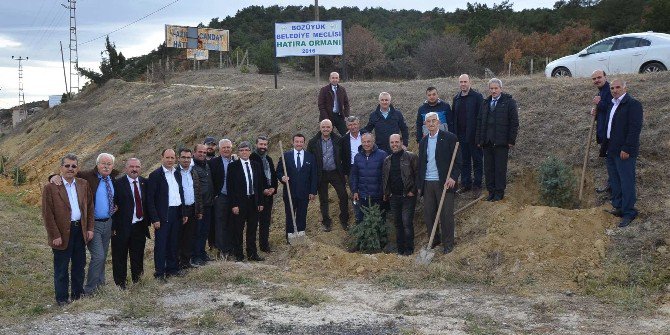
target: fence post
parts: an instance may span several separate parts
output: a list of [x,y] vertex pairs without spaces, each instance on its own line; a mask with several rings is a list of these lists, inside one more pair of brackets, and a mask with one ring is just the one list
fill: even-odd
[[512,64],[511,60],[508,65],[508,77],[511,77],[511,72]]
[[534,68],[533,65],[534,65],[533,62],[533,58],[531,58],[530,61],[530,73],[532,76]]

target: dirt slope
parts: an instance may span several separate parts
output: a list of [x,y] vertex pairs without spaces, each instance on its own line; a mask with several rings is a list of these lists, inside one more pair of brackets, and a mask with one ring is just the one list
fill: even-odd
[[[623,262],[643,262],[667,264],[669,255],[659,249],[669,243],[670,196],[666,164],[670,153],[669,120],[670,110],[664,83],[670,79],[670,72],[651,75],[628,75],[629,92],[643,102],[645,114],[641,153],[638,163],[638,206],[641,214],[633,226],[623,233],[616,229],[616,220],[601,211],[607,207],[592,191],[594,185],[604,182],[605,172],[602,161],[592,154],[583,209],[567,210],[539,206],[535,170],[546,157],[553,154],[577,169],[581,164],[589,120],[585,112],[589,110],[588,102],[596,91],[586,79],[549,79],[541,77],[516,77],[504,80],[505,88],[519,103],[521,125],[517,145],[511,154],[509,196],[504,202],[480,204],[458,218],[458,245],[455,254],[439,258],[447,272],[458,273],[473,280],[503,287],[525,285],[535,289],[575,289],[587,279],[603,275],[605,261],[611,254]],[[85,167],[91,167],[97,153],[104,151],[116,154],[121,160],[135,156],[143,160],[145,175],[158,164],[160,152],[165,147],[192,145],[208,135],[231,138],[235,143],[264,133],[270,136],[273,156],[278,156],[277,139],[287,143],[296,130],[312,136],[317,128],[316,96],[319,86],[308,77],[295,73],[279,78],[280,90],[273,89],[273,77],[237,73],[232,70],[212,70],[170,78],[167,85],[111,81],[101,88],[84,92],[75,100],[39,115],[0,140],[0,154],[10,157],[10,164],[24,167],[32,184],[23,190],[28,202],[39,202],[39,184],[56,169],[58,159],[67,151],[79,154]],[[318,252],[271,261],[305,268],[322,274],[322,279],[372,275],[403,269],[406,265],[392,261],[379,263],[344,252],[344,232],[321,233],[318,228],[318,204],[312,203],[308,233],[320,244]],[[416,109],[423,102],[425,87],[435,85],[443,98],[449,101],[456,90],[456,78],[400,82],[345,82],[352,104],[352,111],[366,122],[380,91],[390,91],[395,107],[402,110],[413,135]],[[278,245],[282,239],[283,211],[276,210],[272,239]],[[425,236],[419,205],[416,217],[417,244],[422,243]],[[474,79],[474,87],[484,93],[485,79]],[[412,136],[410,150],[418,147]],[[666,268],[660,276],[667,283]],[[276,209],[282,207],[277,197]],[[459,205],[470,199],[460,199]]]

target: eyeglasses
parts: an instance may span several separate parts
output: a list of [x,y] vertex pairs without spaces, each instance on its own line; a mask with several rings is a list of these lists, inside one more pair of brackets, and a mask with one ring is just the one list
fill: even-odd
[[62,165],[62,166],[68,169],[73,168],[71,169],[76,169],[77,167],[77,165],[75,164],[66,164]]
[[251,149],[247,148],[240,148],[242,149],[238,149],[238,151],[251,151]]
[[180,159],[190,159],[193,157],[189,156],[180,156]]

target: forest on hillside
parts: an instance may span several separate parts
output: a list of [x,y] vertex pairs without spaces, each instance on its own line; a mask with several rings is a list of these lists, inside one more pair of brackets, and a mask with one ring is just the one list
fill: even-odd
[[[547,61],[576,52],[591,43],[608,36],[630,32],[650,31],[670,33],[670,21],[665,16],[670,10],[670,0],[559,0],[550,8],[527,9],[514,12],[512,0],[490,6],[478,3],[467,3],[466,8],[449,12],[437,7],[430,11],[404,10],[388,10],[380,7],[374,8],[345,7],[335,8],[319,8],[319,20],[343,20],[344,29],[344,56],[321,56],[319,67],[324,76],[332,70],[342,71],[350,79],[407,79],[451,76],[466,72],[484,75],[485,67],[495,73],[508,71],[508,64],[512,64],[512,74],[528,73],[532,58],[535,72],[542,71]],[[199,27],[230,30],[230,51],[224,54],[227,59],[248,52],[250,61],[262,73],[272,73],[274,69],[274,22],[314,21],[314,6],[275,6],[251,6],[238,11],[234,16],[212,18],[207,24],[200,22]],[[147,55],[126,59],[108,40],[101,70],[106,77],[137,81],[145,73],[147,65],[168,58],[181,61],[182,67],[189,68],[183,50],[168,48],[162,45]],[[313,72],[315,65],[313,57],[289,57],[278,60],[284,65],[302,71]],[[205,67],[219,66],[218,52],[210,52],[210,60],[203,63]]]

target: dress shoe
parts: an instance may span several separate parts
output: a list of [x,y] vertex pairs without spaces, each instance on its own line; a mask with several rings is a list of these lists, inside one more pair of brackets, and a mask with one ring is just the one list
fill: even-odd
[[476,186],[472,188],[473,198],[478,198],[480,197],[482,192],[482,188],[480,187],[476,187]]
[[458,194],[462,194],[467,192],[471,190],[473,188],[470,186],[464,186],[460,188],[455,192]]
[[495,194],[491,192],[490,192],[486,199],[486,201],[493,201],[493,200],[495,196]]
[[69,301],[65,300],[67,301],[57,301],[57,306],[62,307],[63,307],[69,304]]
[[345,232],[348,231],[349,227],[348,223],[344,222],[341,222],[340,224],[342,228]]
[[623,217],[623,213],[620,209],[614,208],[616,209],[607,210],[603,210],[606,212],[615,216],[619,217]]
[[501,195],[495,195],[491,201],[494,202],[499,201],[503,199],[503,196]]
[[611,191],[611,187],[608,185],[604,185],[606,186],[599,187],[594,190],[598,193],[612,192]]
[[445,248],[444,247],[443,252],[445,255],[451,253],[453,250],[453,248]]
[[154,278],[160,283],[167,283],[167,280],[165,275],[155,275]]
[[414,252],[413,250],[405,250],[403,254],[403,255],[407,256],[411,256]]
[[332,227],[329,225],[323,225],[323,230],[324,232],[328,232],[332,231]]
[[248,260],[251,261],[262,261],[266,260],[264,258],[259,256],[260,255],[254,254],[256,255],[252,255],[248,257]]
[[235,257],[235,262],[242,262],[244,261],[244,257],[237,256],[239,257]]
[[269,246],[267,247],[262,247],[259,249],[263,252],[267,253],[271,253],[272,251],[272,250]]
[[623,218],[621,222],[619,223],[618,227],[623,228],[629,226],[633,219],[629,218]]
[[197,261],[193,261],[193,259],[190,263],[190,267],[193,268],[197,268],[201,266]]

